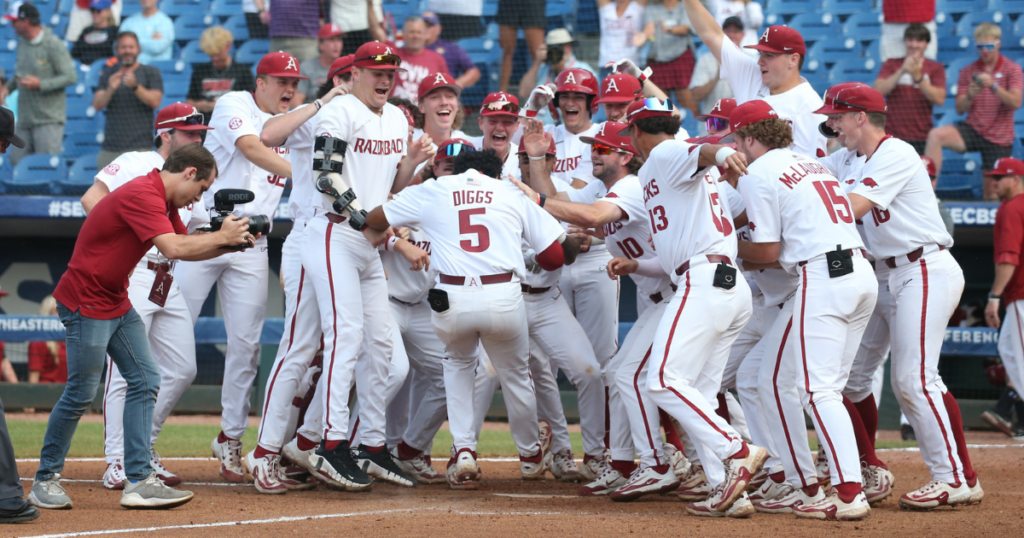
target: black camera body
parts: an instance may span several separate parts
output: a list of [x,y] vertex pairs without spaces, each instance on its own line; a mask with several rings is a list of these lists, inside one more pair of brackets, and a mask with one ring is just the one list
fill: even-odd
[[[220,230],[226,218],[233,212],[235,204],[246,204],[255,200],[255,194],[251,191],[243,189],[221,189],[215,193],[214,198],[216,215],[211,218],[210,226],[206,231],[215,232]],[[269,234],[271,224],[269,217],[265,215],[249,216],[248,231],[254,238],[258,234]],[[249,243],[241,245],[220,247],[224,249],[241,251],[250,247]]]

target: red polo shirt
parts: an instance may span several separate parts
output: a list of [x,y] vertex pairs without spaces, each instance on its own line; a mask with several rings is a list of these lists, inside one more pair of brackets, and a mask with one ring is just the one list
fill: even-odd
[[999,206],[993,231],[994,245],[994,260],[996,264],[1003,263],[1011,263],[1018,266],[1002,294],[1003,304],[1008,305],[1015,300],[1024,299],[1024,274],[1022,254],[1024,254],[1024,195],[1018,195]]
[[[1014,136],[1014,110],[1002,102],[996,94],[994,88],[986,88],[976,95],[968,112],[966,122],[985,139],[994,144],[1001,146],[1011,146]],[[980,59],[961,70],[958,81],[958,95],[967,93],[967,89],[974,75],[987,72],[993,77],[995,85],[1010,90],[1024,88],[1024,77],[1020,66],[1001,54],[993,69],[989,71]]]
[[131,307],[127,292],[129,274],[143,256],[152,246],[152,238],[168,233],[187,234],[187,230],[181,221],[177,210],[166,199],[166,192],[158,171],[155,169],[148,174],[132,180],[103,198],[88,216],[78,236],[68,269],[61,278],[53,294],[60,303],[71,311],[81,310],[82,315],[89,318],[106,320],[124,316]]

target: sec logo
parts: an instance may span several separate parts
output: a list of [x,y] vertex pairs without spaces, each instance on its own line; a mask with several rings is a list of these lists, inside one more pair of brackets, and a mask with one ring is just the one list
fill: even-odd
[[243,122],[241,118],[235,117],[230,120],[229,124],[229,128],[233,130],[237,130],[241,126]]
[[103,172],[109,175],[116,175],[120,168],[119,164],[112,163],[104,167]]

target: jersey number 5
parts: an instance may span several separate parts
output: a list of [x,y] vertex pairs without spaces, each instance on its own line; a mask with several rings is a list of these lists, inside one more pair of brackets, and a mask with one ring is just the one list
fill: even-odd
[[486,226],[479,224],[472,224],[471,220],[471,216],[476,215],[481,215],[486,213],[486,208],[482,208],[465,209],[459,211],[459,229],[460,235],[474,234],[477,236],[474,247],[474,242],[470,240],[461,240],[460,247],[467,252],[476,253],[482,252],[488,249],[490,244],[489,231]]
[[838,181],[816,181],[812,183],[824,203],[833,223],[838,223],[840,219],[844,223],[853,223],[853,216],[848,201],[841,193],[842,191]]

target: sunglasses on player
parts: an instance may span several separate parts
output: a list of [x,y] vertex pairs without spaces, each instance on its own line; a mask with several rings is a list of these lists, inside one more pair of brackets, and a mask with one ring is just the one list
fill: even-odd
[[482,111],[499,112],[505,112],[513,114],[518,114],[520,109],[519,105],[508,101],[496,101],[483,105]]
[[656,98],[647,98],[642,101],[643,106],[629,114],[628,118],[640,115],[646,112],[671,113],[675,110],[670,100],[663,101]]
[[203,125],[204,121],[204,114],[197,112],[186,116],[166,120],[157,123],[157,127],[168,124],[175,123],[184,123],[184,125],[189,126]]
[[455,157],[464,153],[476,151],[474,146],[464,143],[459,142],[457,143],[452,143],[438,149],[437,153],[435,158],[442,158]]
[[397,67],[401,65],[401,59],[398,55],[392,54],[379,54],[357,59],[356,58],[355,62],[367,60],[371,60],[378,65],[389,65]]
[[706,118],[706,127],[708,131],[721,131],[729,128],[730,123],[728,119],[723,118],[711,117]]
[[625,153],[624,151],[601,144],[592,144],[591,149],[592,153],[604,156],[609,155],[613,153]]

